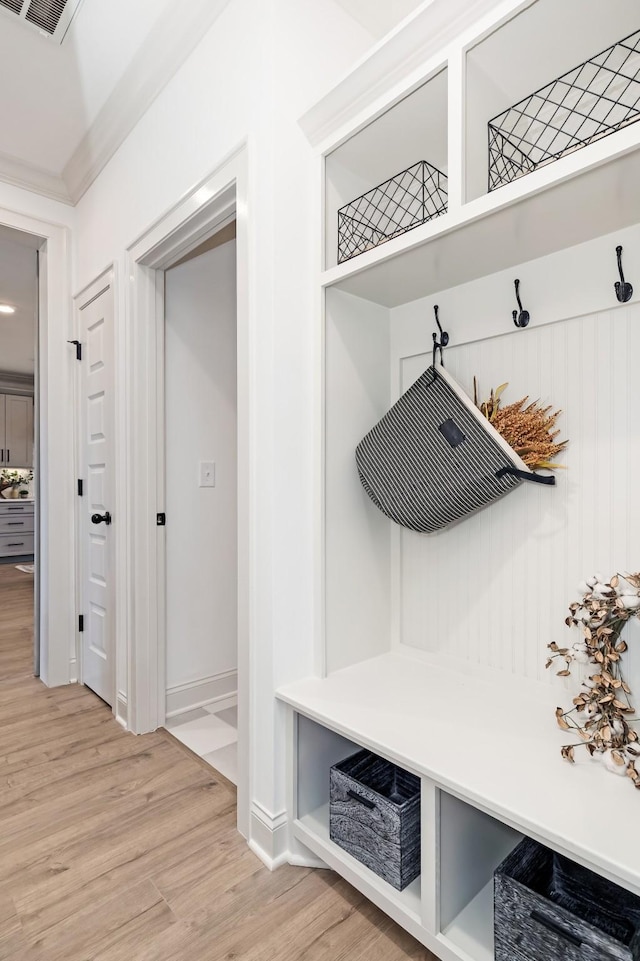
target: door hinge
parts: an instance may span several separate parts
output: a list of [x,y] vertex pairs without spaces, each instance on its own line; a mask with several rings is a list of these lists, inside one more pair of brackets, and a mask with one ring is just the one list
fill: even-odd
[[78,616],[78,630],[80,633],[84,632],[84,614],[83,616],[82,614]]
[[166,526],[166,514],[164,513],[157,513],[157,519],[156,517],[157,526]]
[[66,342],[75,346],[76,350],[76,359],[81,362],[82,359],[82,345],[80,341],[76,340],[70,340]]
[[83,495],[83,481],[82,479],[78,479],[77,484],[77,492],[78,496],[82,497]]

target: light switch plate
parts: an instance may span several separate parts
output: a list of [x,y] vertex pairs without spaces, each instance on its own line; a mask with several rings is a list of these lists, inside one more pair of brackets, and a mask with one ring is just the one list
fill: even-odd
[[199,469],[199,486],[202,488],[211,488],[215,487],[215,462],[200,462]]

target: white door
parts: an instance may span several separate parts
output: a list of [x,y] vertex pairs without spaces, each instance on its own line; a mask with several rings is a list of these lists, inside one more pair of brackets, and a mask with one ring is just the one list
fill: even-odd
[[82,539],[82,575],[81,606],[82,624],[81,680],[111,706],[114,701],[115,690],[114,611],[115,599],[113,557],[113,525],[117,519],[112,517],[114,491],[113,436],[114,415],[113,358],[113,291],[111,284],[99,290],[79,307],[79,335],[82,353],[81,362],[81,393],[80,398],[82,430],[80,448],[82,490],[80,535]]
[[5,436],[6,464],[13,468],[33,468],[33,398],[29,396],[11,395],[5,395],[5,415],[6,431]]

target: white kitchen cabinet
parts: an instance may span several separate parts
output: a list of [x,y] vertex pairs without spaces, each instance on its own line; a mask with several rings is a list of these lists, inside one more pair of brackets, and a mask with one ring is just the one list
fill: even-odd
[[34,430],[33,409],[33,398],[29,396],[5,394],[0,394],[0,467],[7,467],[12,469],[33,467],[33,434]]
[[30,555],[34,554],[34,500],[0,499],[0,557]]

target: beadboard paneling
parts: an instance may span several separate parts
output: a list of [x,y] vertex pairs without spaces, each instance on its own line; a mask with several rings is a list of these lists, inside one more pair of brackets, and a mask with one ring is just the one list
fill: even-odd
[[[640,475],[640,374],[640,306],[630,305],[608,311],[449,347],[446,353],[447,369],[471,395],[474,373],[479,377],[482,395],[508,379],[505,404],[527,395],[564,410],[559,422],[562,436],[572,441],[560,459],[568,470],[556,472],[557,488],[548,489],[525,484],[487,509],[440,534],[427,536],[397,529],[395,613],[399,642],[420,650],[454,655],[474,665],[505,670],[520,677],[548,681],[551,675],[544,670],[545,646],[550,640],[567,642],[571,636],[563,623],[568,603],[576,597],[576,583],[591,573],[640,569],[640,509],[637,492]],[[431,353],[400,358],[400,386],[405,391],[431,361]],[[629,681],[640,689],[640,656],[627,659]]]

